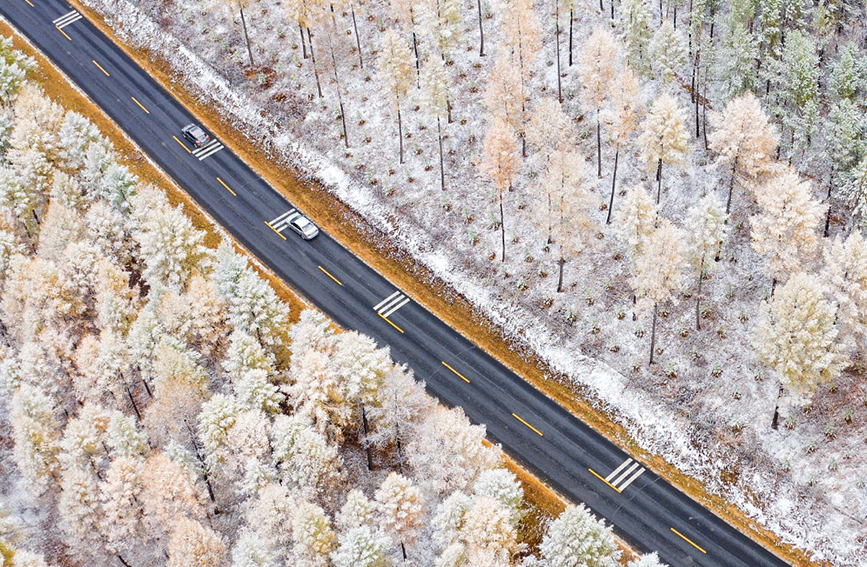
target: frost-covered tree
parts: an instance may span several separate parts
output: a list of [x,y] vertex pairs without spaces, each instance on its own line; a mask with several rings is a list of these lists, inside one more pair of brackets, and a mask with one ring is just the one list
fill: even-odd
[[680,165],[689,149],[687,132],[684,123],[683,111],[677,104],[674,98],[667,94],[663,94],[654,102],[642,124],[642,132],[638,138],[638,142],[642,159],[646,162],[649,171],[655,170],[658,187],[656,201],[659,205],[661,194],[663,164]]
[[709,194],[704,197],[693,207],[689,209],[684,225],[689,228],[687,235],[686,255],[691,266],[696,270],[698,279],[696,295],[696,330],[700,330],[700,309],[702,281],[707,277],[716,266],[728,233],[727,215],[715,195]]
[[531,0],[505,0],[503,8],[500,13],[501,20],[500,24],[506,49],[516,61],[520,79],[520,95],[522,111],[526,108],[524,102],[527,97],[527,84],[530,70],[541,47],[541,23]]
[[336,523],[339,529],[344,531],[365,525],[373,525],[373,505],[364,493],[359,489],[356,488],[349,491],[346,496],[346,500],[336,517]]
[[383,35],[377,61],[378,71],[377,76],[386,97],[397,116],[399,144],[399,163],[404,164],[403,135],[403,125],[401,111],[401,103],[406,95],[412,83],[413,76],[412,53],[405,40],[392,30],[388,28]]
[[153,533],[167,533],[177,517],[202,518],[204,513],[195,480],[183,466],[168,458],[163,452],[150,455],[142,469],[140,499],[144,512],[145,525]]
[[622,0],[619,16],[619,26],[626,49],[627,57],[630,66],[641,73],[647,73],[650,69],[650,59],[648,51],[648,46],[651,39],[650,23],[652,18],[651,8],[647,0]]
[[211,529],[194,520],[181,516],[175,520],[168,546],[168,554],[167,567],[217,567],[223,564],[226,553],[226,546],[221,536]]
[[108,559],[104,541],[100,529],[100,522],[103,515],[99,498],[99,488],[95,476],[90,472],[76,466],[63,469],[60,487],[61,491],[57,504],[59,517],[64,536],[64,540],[77,558],[87,562],[102,563]]
[[867,68],[864,64],[856,43],[851,42],[839,48],[839,58],[832,70],[829,81],[828,89],[835,100],[855,100],[858,94],[862,94],[867,84]]
[[597,151],[597,176],[601,178],[601,119],[600,114],[607,99],[612,95],[615,88],[614,80],[616,76],[618,62],[620,58],[619,47],[613,35],[603,27],[596,27],[584,45],[579,60],[578,73],[581,84],[581,98],[585,107],[595,112],[595,120]]
[[809,262],[816,252],[820,238],[818,228],[826,206],[812,199],[809,181],[802,181],[794,170],[787,170],[771,178],[756,190],[756,198],[760,208],[760,213],[751,217],[751,247],[766,257],[770,274],[774,281],[785,278]]
[[340,475],[339,471],[342,461],[335,446],[329,445],[324,436],[311,428],[309,420],[304,416],[293,416],[277,415],[272,428],[272,438],[273,456],[285,485],[299,489],[301,494],[311,499],[326,495],[328,491],[339,479]]
[[419,29],[423,44],[433,50],[433,55],[444,61],[451,60],[452,53],[461,42],[463,29],[461,17],[462,6],[458,0],[428,0],[416,3],[418,14]]
[[759,86],[759,79],[755,63],[759,56],[755,38],[743,23],[734,21],[724,30],[721,48],[721,56],[717,58],[716,75],[724,82],[726,94],[733,97],[738,96],[748,91],[755,91]]
[[510,509],[495,499],[482,496],[475,499],[472,506],[465,514],[460,538],[464,546],[468,564],[473,565],[482,564],[491,565],[504,564],[515,549],[517,542],[517,534],[516,523],[512,517]]
[[732,195],[736,177],[740,175],[752,180],[770,169],[773,161],[773,154],[779,142],[779,136],[775,127],[771,124],[759,101],[750,91],[728,102],[721,112],[712,112],[710,116],[712,129],[708,136],[708,143],[711,150],[717,153],[716,164],[730,168],[730,176],[728,196],[726,204],[726,213],[730,212]]
[[621,553],[615,541],[610,527],[606,527],[602,521],[596,520],[583,505],[570,506],[552,523],[540,546],[540,550],[551,567],[617,567]]
[[398,467],[402,467],[404,460],[403,447],[410,438],[415,427],[427,417],[433,406],[431,398],[425,393],[423,382],[416,381],[409,370],[396,366],[383,376],[383,383],[377,390],[375,403],[368,408],[367,415],[370,420],[371,430],[366,439],[367,443],[383,449],[397,450]]
[[231,555],[231,567],[279,567],[281,564],[276,553],[274,553],[263,539],[258,536],[255,532],[245,531],[239,537],[232,548]]
[[612,216],[614,197],[617,185],[617,177],[621,148],[627,144],[631,135],[636,129],[638,125],[638,113],[641,107],[639,84],[631,69],[625,64],[615,78],[607,106],[603,112],[603,119],[606,124],[608,133],[615,149],[611,188],[606,224],[610,224]]
[[667,18],[654,34],[648,46],[651,63],[656,78],[661,79],[667,84],[674,82],[678,77],[686,59],[687,53],[686,41],[680,33]]
[[628,565],[628,567],[667,567],[665,564],[661,563],[656,552],[653,553],[645,554],[631,561]]
[[12,396],[9,406],[9,413],[14,443],[13,453],[18,469],[21,473],[27,489],[35,495],[40,495],[51,485],[60,483],[59,467],[60,440],[59,425],[55,420],[56,402],[39,387],[23,383]]
[[862,226],[867,224],[867,191],[867,156],[860,160],[851,173],[848,180],[841,186],[841,195],[847,207],[850,209],[858,224]]
[[[797,403],[806,401],[819,384],[834,380],[844,364],[836,341],[838,333],[835,323],[836,305],[825,298],[827,290],[817,276],[797,272],[769,301],[763,304],[753,340],[759,358],[775,372],[782,387],[790,393]],[[776,409],[772,426],[776,427],[777,415]]]
[[521,89],[521,78],[517,68],[507,56],[499,56],[496,61],[493,69],[489,75],[482,102],[487,111],[493,116],[505,122],[512,127],[514,131],[519,133],[524,131],[524,122],[525,102]]
[[[458,542],[467,512],[473,507],[473,498],[460,491],[454,491],[438,505],[430,523],[434,530],[434,539],[442,548],[446,548]],[[503,502],[500,498],[487,494],[479,494]]]
[[246,48],[248,55],[250,67],[254,67],[254,62],[250,39],[248,32],[244,9],[249,7],[252,3],[256,3],[258,0],[224,0],[230,9],[236,6],[239,11]]
[[617,215],[618,229],[618,235],[625,245],[628,257],[634,262],[636,258],[644,254],[648,239],[655,229],[658,221],[657,207],[652,198],[640,183],[628,190]]
[[499,117],[495,116],[485,135],[482,161],[479,167],[480,171],[493,179],[496,191],[500,215],[500,224],[502,244],[502,252],[501,261],[505,263],[506,251],[506,245],[504,211],[504,202],[506,193],[511,190],[514,179],[520,166],[520,157],[518,151],[518,141],[512,130],[506,122]]
[[838,306],[836,318],[840,333],[841,342],[851,342],[858,352],[863,353],[867,348],[867,242],[860,231],[855,230],[844,240],[838,235],[830,246],[824,250],[825,266],[823,278]]
[[683,232],[667,219],[662,219],[648,238],[643,252],[636,258],[632,276],[630,281],[643,310],[652,309],[652,331],[651,335],[650,364],[654,362],[658,305],[675,300],[683,280],[683,271],[686,266]]
[[25,82],[27,72],[32,70],[37,66],[32,58],[13,48],[13,42],[11,37],[2,37],[0,41],[0,105],[8,107],[14,104],[19,91]]
[[112,461],[105,475],[105,481],[100,484],[100,497],[102,504],[101,528],[111,549],[116,552],[127,553],[135,547],[143,536],[141,523],[143,512],[140,500],[141,486],[142,460],[130,457],[119,457]]
[[328,557],[335,547],[335,536],[332,529],[330,520],[321,507],[302,500],[297,506],[294,512],[292,523],[292,540],[294,545],[292,551],[293,563],[301,567],[325,567],[328,563]]
[[386,567],[389,563],[385,552],[389,543],[388,538],[380,532],[373,531],[370,526],[360,526],[349,529],[338,536],[338,547],[330,554],[334,567]]
[[451,79],[442,58],[429,56],[422,67],[421,72],[421,89],[423,105],[428,113],[436,118],[440,168],[441,186],[442,191],[446,190],[444,167],[442,127],[441,122],[445,117],[451,122],[450,114],[449,91]]
[[509,510],[515,523],[521,518],[524,493],[520,483],[512,472],[504,468],[482,471],[473,485],[473,496],[491,498],[497,501]]
[[[308,58],[307,51],[307,44],[309,43],[311,60],[318,94],[319,98],[322,98],[322,93],[312,40],[312,36],[310,28],[327,17],[326,6],[324,0],[290,0],[284,4],[290,20],[298,24],[301,38],[302,50],[304,59]],[[305,43],[304,31],[307,31],[307,42]]]
[[796,29],[788,34],[779,62],[772,60],[769,66],[770,82],[776,85],[775,95],[776,105],[791,133],[791,141],[803,148],[808,146],[809,138],[815,126],[819,92],[819,81],[821,74],[816,43],[810,35]]
[[421,490],[413,484],[409,478],[391,471],[374,495],[377,511],[381,526],[385,532],[393,536],[399,541],[403,558],[407,560],[406,545],[414,542],[423,526],[424,503]]

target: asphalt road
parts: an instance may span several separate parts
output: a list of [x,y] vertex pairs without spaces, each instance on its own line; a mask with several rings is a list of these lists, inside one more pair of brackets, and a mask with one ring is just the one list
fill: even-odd
[[782,566],[786,564],[643,466],[415,302],[324,232],[307,243],[282,224],[279,217],[294,207],[230,150],[215,143],[192,154],[191,144],[182,142],[181,127],[197,120],[171,95],[94,26],[62,0],[2,0],[0,13],[57,65],[207,211],[272,270],[341,325],[373,336],[380,345],[389,345],[394,359],[408,364],[436,397],[449,406],[462,406],[472,422],[486,424],[488,435],[511,455],[574,501],[583,503],[613,524],[617,533],[641,551],[657,551],[661,559],[673,567],[697,565],[712,567]]

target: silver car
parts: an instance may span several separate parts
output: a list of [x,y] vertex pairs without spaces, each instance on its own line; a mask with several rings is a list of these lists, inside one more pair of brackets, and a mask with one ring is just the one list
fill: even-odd
[[298,213],[289,223],[289,227],[298,234],[305,240],[311,240],[319,234],[319,229],[315,224],[306,217]]

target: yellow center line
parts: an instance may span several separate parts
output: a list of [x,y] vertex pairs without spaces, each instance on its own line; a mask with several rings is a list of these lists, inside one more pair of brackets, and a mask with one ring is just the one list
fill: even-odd
[[457,371],[448,364],[442,360],[442,364],[452,372],[461,378],[467,383],[470,383],[470,380]]
[[671,526],[670,530],[683,539],[704,554],[708,554],[706,551],[691,540],[672,527]]
[[175,136],[173,136],[173,139],[182,147],[189,153],[191,153],[191,152],[188,147]]
[[110,76],[108,72],[98,63],[94,60],[91,61],[107,76]]
[[324,273],[335,282],[339,285],[342,286],[344,285],[335,277],[321,266],[318,266],[320,270]]
[[543,436],[542,432],[541,432],[537,429],[528,423],[523,419],[514,413],[512,413],[513,418],[514,417],[526,426],[532,430],[540,436]]
[[386,317],[381,314],[382,313],[377,313],[378,315],[401,333],[405,333],[404,332],[401,328],[396,325]]
[[32,7],[36,7],[29,1],[31,0],[25,0],[26,3]]
[[265,224],[273,231],[285,241],[286,239],[287,238],[280,233],[280,232],[273,228],[273,226],[267,221],[265,221]]
[[150,114],[150,113],[135,97],[131,97],[131,98],[146,114]]
[[606,480],[593,470],[592,469],[588,469],[592,474],[607,485],[614,490],[619,493],[621,493],[621,490],[620,490]]
[[[67,35],[61,28],[57,27],[56,29],[62,34],[70,41],[72,41],[70,36]],[[29,0],[28,3],[29,4],[30,4]],[[32,3],[31,6],[33,6]]]
[[217,181],[234,196],[238,196],[236,194],[221,178],[217,177]]

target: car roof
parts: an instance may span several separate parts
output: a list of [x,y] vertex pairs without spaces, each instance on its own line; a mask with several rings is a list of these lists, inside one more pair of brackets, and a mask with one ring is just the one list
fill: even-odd
[[305,227],[307,225],[312,224],[311,221],[302,215],[299,215],[299,216],[294,219],[293,219],[292,223],[301,228]]

